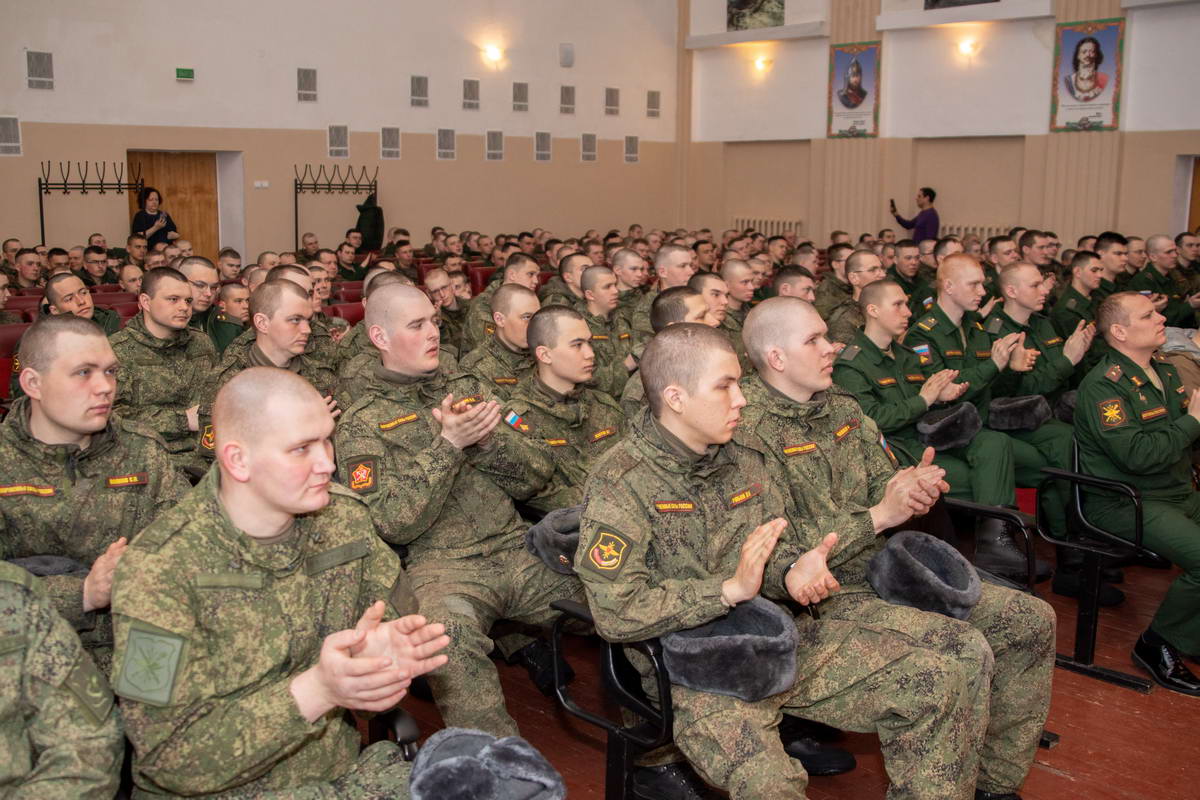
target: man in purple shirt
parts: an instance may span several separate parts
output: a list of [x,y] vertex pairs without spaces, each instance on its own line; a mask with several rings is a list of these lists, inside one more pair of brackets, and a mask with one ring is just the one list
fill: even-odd
[[918,191],[916,202],[920,211],[913,219],[907,220],[899,216],[894,201],[890,201],[890,210],[899,225],[912,231],[912,240],[919,242],[925,239],[938,239],[940,226],[939,216],[933,205],[936,193],[931,187],[923,187]]

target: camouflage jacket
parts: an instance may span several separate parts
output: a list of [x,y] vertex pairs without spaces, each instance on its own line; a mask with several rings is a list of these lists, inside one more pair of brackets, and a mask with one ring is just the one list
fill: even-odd
[[815,292],[814,306],[818,312],[824,319],[828,320],[830,312],[838,305],[846,299],[852,297],[852,289],[849,284],[837,278],[833,272],[828,272],[817,286]]
[[635,346],[644,346],[654,334],[650,319],[651,305],[661,290],[652,287],[638,298],[629,313],[630,329]]
[[[369,350],[343,361],[336,380],[334,396],[339,409],[346,410],[364,393],[374,377],[376,365],[380,363],[379,351],[370,345]],[[460,370],[458,363],[450,351],[442,349],[439,353],[439,372],[444,375],[457,374]]]
[[[584,585],[598,632],[608,641],[636,641],[701,625],[728,613],[721,596],[721,584],[735,574],[743,541],[757,526],[786,514],[785,487],[777,480],[760,454],[732,443],[710,447],[704,455],[695,455],[646,412],[632,424],[629,434],[598,461],[585,487],[585,508],[574,566]],[[787,598],[783,579],[787,569],[802,552],[781,539],[766,566],[761,593],[770,599]]]
[[455,401],[480,402],[488,399],[479,381],[463,373],[412,378],[388,371],[378,362],[356,401],[342,413],[335,435],[339,474],[349,487],[367,500],[386,542],[408,545],[410,564],[429,558],[459,558],[522,548],[524,528],[511,499],[526,500],[552,479],[554,465],[541,448],[501,423],[485,443],[460,450],[444,439],[430,409],[439,406],[447,393],[453,393]]
[[514,428],[539,447],[554,464],[553,478],[527,502],[531,507],[544,511],[576,505],[582,501],[583,487],[592,466],[621,436],[624,418],[619,406],[608,394],[580,386],[572,395],[563,396],[548,387],[532,373],[516,387],[502,413],[506,418],[512,412],[522,421]]
[[767,385],[756,375],[742,382],[748,403],[734,438],[737,443],[754,450],[784,474],[783,483],[796,514],[780,541],[794,542],[802,552],[814,548],[829,532],[837,532],[840,538],[827,564],[842,585],[842,591],[872,591],[864,578],[867,562],[885,543],[875,532],[869,509],[882,500],[886,485],[897,469],[882,446],[882,437],[874,422],[864,415],[856,399],[838,389],[822,392],[806,403],[795,402]]
[[317,662],[324,637],[352,627],[374,601],[388,601],[386,619],[416,611],[416,603],[397,556],[378,538],[364,503],[340,486],[332,485],[330,503],[322,510],[296,518],[292,531],[271,542],[256,542],[234,526],[219,501],[220,472],[216,466],[175,508],[160,517],[138,537],[119,563],[114,583],[113,610],[116,635],[113,688],[119,696],[128,736],[135,748],[133,771],[136,786],[144,792],[193,795],[227,791],[284,789],[340,777],[356,762],[361,735],[341,709],[334,709],[311,724],[301,716],[289,689],[292,680]]
[[56,613],[43,588],[33,576],[18,567],[0,562],[0,796],[73,800],[80,798],[110,799],[117,791],[124,746],[121,723],[108,683],[84,650],[70,626]]
[[[75,445],[48,445],[34,439],[29,429],[30,401],[26,397],[17,401],[0,427],[0,557],[8,559],[42,555],[66,556],[89,566],[122,535],[131,540],[160,513],[174,505],[189,487],[173,464],[160,438],[142,425],[114,417],[103,431],[93,435],[89,447],[81,450]],[[42,579],[59,613],[84,633],[85,645],[111,645],[111,625],[107,612],[82,612],[83,574],[50,576]]]
[[467,321],[468,307],[466,303],[460,301],[457,309],[439,308],[439,312],[441,335],[441,343],[443,347],[451,348],[456,355],[462,353],[462,346],[463,332]]
[[143,422],[161,435],[172,453],[190,452],[194,443],[194,433],[188,427],[186,410],[199,402],[202,390],[215,363],[215,349],[208,336],[190,328],[177,332],[168,339],[159,339],[148,331],[140,311],[125,327],[110,337],[110,342],[121,365],[115,408],[118,414]]
[[494,324],[491,305],[491,299],[502,283],[498,281],[493,281],[478,295],[472,298],[468,307],[466,317],[461,334],[460,352],[467,353],[476,348],[494,333]]
[[631,353],[632,334],[615,311],[606,318],[589,313],[585,306],[581,312],[591,332],[591,344],[595,357],[595,370],[590,385],[614,398],[619,397],[631,374],[625,363],[626,357]]
[[738,358],[743,374],[748,374],[754,371],[754,367],[749,357],[742,335],[745,319],[749,312],[749,305],[747,302],[742,309],[736,310],[732,308],[728,309],[725,317],[722,321],[719,329],[726,335]]
[[490,391],[500,399],[507,399],[520,380],[530,374],[534,367],[534,360],[527,350],[517,352],[510,349],[494,336],[489,336],[485,341],[460,360],[459,365],[462,371],[470,373],[482,383],[488,386]]

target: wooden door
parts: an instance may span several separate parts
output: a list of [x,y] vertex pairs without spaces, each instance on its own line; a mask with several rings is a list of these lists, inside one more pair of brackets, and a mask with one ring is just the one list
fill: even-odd
[[1193,158],[1193,171],[1189,213],[1188,230],[1192,232],[1200,231],[1200,158]]
[[[219,247],[219,227],[216,164],[215,153],[189,152],[131,151],[127,153],[130,175],[137,175],[139,167],[145,186],[157,188],[162,196],[162,208],[171,216],[181,237],[192,243],[194,253],[215,260]],[[130,195],[130,220],[138,210],[136,195]]]

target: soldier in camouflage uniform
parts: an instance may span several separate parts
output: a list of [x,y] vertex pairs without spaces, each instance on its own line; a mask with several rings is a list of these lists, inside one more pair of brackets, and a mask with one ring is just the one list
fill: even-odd
[[199,430],[198,409],[200,394],[207,382],[215,362],[215,348],[207,336],[188,327],[193,299],[191,286],[181,273],[171,268],[156,268],[148,271],[143,280],[143,292],[139,299],[141,310],[124,328],[109,338],[121,366],[115,409],[119,415],[141,422],[156,431],[163,439],[177,466],[181,467],[193,464],[195,433]]
[[882,279],[885,275],[881,260],[871,250],[854,251],[848,258],[846,265],[846,276],[852,288],[852,297],[833,308],[826,317],[828,328],[828,338],[836,344],[846,345],[850,344],[867,323],[858,301],[864,286],[875,281]]
[[212,405],[219,389],[235,375],[249,367],[264,366],[285,369],[305,379],[331,404],[331,410],[337,406],[332,397],[337,377],[328,365],[305,352],[311,332],[310,322],[313,314],[310,299],[295,282],[275,278],[261,284],[251,296],[250,313],[256,335],[253,341],[237,340],[228,350],[204,388],[199,409],[200,420],[197,452],[206,459],[213,459],[214,431],[211,423]]
[[[334,467],[330,449],[333,421],[318,393],[296,375],[273,368],[250,368],[232,379],[218,396],[214,413],[218,465],[172,510],[161,516],[134,541],[118,569],[113,600],[117,644],[113,681],[134,753],[133,776],[140,794],[197,796],[230,792],[254,798],[407,797],[409,765],[393,742],[379,742],[360,754],[360,735],[345,710],[383,711],[396,706],[412,678],[444,663],[442,627],[415,615],[417,604],[397,557],[379,538],[363,501],[330,480]],[[260,425],[262,417],[280,424]]]
[[502,284],[517,284],[534,292],[538,289],[539,269],[537,262],[529,256],[515,251],[507,260],[504,268],[502,281],[495,280],[470,302],[462,335],[462,352],[468,353],[476,348],[494,333],[493,310],[491,304],[492,298]]
[[212,339],[219,359],[229,345],[246,330],[249,320],[249,304],[250,290],[242,284],[226,284],[221,287],[218,297],[218,313],[213,317],[212,330]]
[[584,308],[578,312],[583,316],[592,334],[591,346],[595,357],[595,370],[590,385],[614,398],[619,397],[632,372],[636,367],[636,361],[631,352],[631,334],[616,312],[619,301],[619,292],[615,275],[609,267],[589,267],[584,271],[581,281],[586,300]]
[[184,275],[193,291],[192,315],[188,326],[211,337],[213,319],[217,313],[216,299],[220,286],[220,274],[214,264],[207,258],[200,256],[190,256],[182,260],[178,266],[178,271]]
[[[304,352],[315,360],[323,363],[336,373],[345,351],[341,350],[333,339],[328,323],[324,321],[323,315],[314,315],[310,320],[310,336]],[[280,265],[271,269],[267,274],[267,280],[286,279],[296,283],[311,299],[315,291],[312,277],[309,271],[296,265]],[[253,325],[242,336],[246,338],[254,338]]]
[[610,264],[618,280],[619,299],[616,315],[627,330],[632,331],[632,312],[643,294],[643,290],[648,274],[648,267],[645,260],[632,249],[622,248],[613,252],[610,258]]
[[[839,540],[828,564],[842,589],[818,605],[822,617],[861,625],[864,633],[892,635],[916,648],[954,662],[982,682],[983,695],[973,714],[950,738],[971,740],[978,751],[977,798],[1013,798],[1031,766],[1049,706],[1054,654],[1055,615],[1046,603],[1024,593],[984,583],[982,597],[965,621],[880,600],[865,578],[868,560],[883,546],[882,532],[906,522],[913,512],[912,505],[894,504],[895,494],[908,474],[930,468],[934,450],[927,448],[918,466],[899,472],[883,446],[878,429],[850,396],[831,388],[833,348],[823,337],[825,327],[811,307],[801,301],[779,298],[762,303],[752,314],[746,329],[747,345],[759,368],[759,376],[747,381],[747,409],[736,441],[761,453],[785,474],[797,515],[784,539],[798,535],[804,548],[817,548],[829,531],[837,531]],[[957,773],[959,797],[975,778],[972,767]],[[920,756],[915,750],[890,753],[885,743],[885,757],[905,759]],[[954,751],[960,741],[945,751],[939,746],[922,757],[936,760],[940,752]],[[971,723],[987,726],[981,742]],[[835,716],[814,718],[837,726],[841,721]]]
[[638,299],[630,315],[635,355],[654,334],[650,319],[651,306],[658,294],[667,289],[685,285],[696,270],[693,258],[693,251],[689,248],[677,245],[663,245],[654,257],[654,268],[656,283]]
[[45,289],[46,309],[49,314],[56,315],[71,314],[75,316],[91,320],[101,327],[106,335],[111,335],[120,329],[121,318],[115,311],[96,307],[91,293],[78,277],[71,273],[58,273],[48,281]]
[[462,332],[466,321],[467,305],[459,301],[453,290],[448,272],[440,268],[435,268],[426,273],[424,282],[426,290],[439,310],[442,345],[453,349],[456,354],[461,353]]
[[[683,322],[702,323],[716,328],[717,321],[701,293],[689,285],[666,290],[658,295],[652,305],[650,318],[655,333],[672,324]],[[636,372],[627,382],[620,398],[620,403],[627,426],[640,416],[645,407],[645,395],[643,382]],[[696,280],[694,275],[690,282]]]
[[515,414],[522,422],[518,427],[519,432],[536,444],[554,464],[553,478],[526,502],[531,507],[545,512],[579,504],[582,500],[583,485],[594,462],[619,439],[624,419],[619,406],[609,395],[586,386],[594,372],[594,359],[588,325],[578,313],[563,306],[550,306],[535,314],[528,330],[530,348],[537,360],[535,371],[520,382],[503,408],[503,415]]
[[[586,504],[575,562],[600,634],[611,641],[636,641],[698,626],[724,616],[729,608],[761,594],[770,600],[817,603],[839,587],[825,560],[838,542],[826,526],[814,541],[806,519],[792,507],[785,476],[766,453],[730,442],[745,400],[738,387],[740,370],[726,338],[706,327],[684,323],[662,331],[651,342],[641,365],[652,408],[635,422],[630,433],[597,464],[586,486]],[[911,639],[843,619],[797,617],[796,681],[791,689],[756,702],[672,686],[675,742],[698,771],[736,800],[804,799],[807,774],[784,751],[777,730],[783,708],[802,710],[805,717],[856,730],[878,730],[893,785],[889,797],[936,798],[967,796],[974,782],[980,736],[987,719],[987,686],[991,660],[973,640],[961,657],[914,645]],[[905,481],[892,505],[903,506],[915,481]],[[863,440],[869,431],[856,429],[848,446],[879,446]]]
[[559,266],[560,280],[557,286],[552,287],[551,282],[546,283],[545,291],[538,293],[542,306],[555,305],[562,305],[581,312],[586,309],[586,300],[581,285],[583,272],[594,265],[592,259],[581,253],[574,253],[562,259]]
[[408,573],[425,614],[448,625],[451,665],[428,679],[446,725],[478,728],[497,735],[516,734],[516,725],[506,710],[498,675],[488,656],[492,646],[488,631],[501,619],[542,627],[555,617],[548,604],[557,599],[582,597],[578,580],[552,571],[524,549],[524,528],[511,499],[526,500],[553,478],[554,464],[534,443],[516,433],[524,422],[512,413],[501,427],[499,407],[485,395],[479,382],[467,374],[443,375],[437,371],[438,335],[435,311],[423,293],[410,287],[388,286],[372,296],[365,325],[380,327],[380,359],[372,380],[341,418],[336,437],[339,472],[369,504],[385,541],[408,550]]
[[117,791],[124,746],[121,723],[109,686],[66,621],[58,613],[40,582],[23,569],[0,561],[0,689],[0,793],[5,796],[73,800],[80,798],[111,799]]
[[526,287],[507,283],[496,291],[491,303],[493,311],[493,334],[485,338],[483,342],[459,361],[459,367],[489,387],[489,392],[501,399],[506,399],[521,379],[532,371],[534,362],[527,345],[527,330],[529,322],[540,307],[536,295]]
[[138,532],[183,495],[187,488],[158,435],[134,421],[111,417],[111,405],[116,389],[117,360],[107,340],[95,325],[72,316],[44,318],[30,328],[22,343],[22,379],[30,393],[16,401],[0,428],[0,557],[61,556],[81,563],[80,571],[45,578],[45,585],[58,611],[75,626],[98,664],[107,672],[111,657],[112,631],[108,608],[113,566]]
[[814,306],[824,319],[833,309],[853,294],[852,290],[845,278],[845,267],[848,256],[853,252],[853,247],[845,242],[828,247],[827,256],[829,270],[816,288]]

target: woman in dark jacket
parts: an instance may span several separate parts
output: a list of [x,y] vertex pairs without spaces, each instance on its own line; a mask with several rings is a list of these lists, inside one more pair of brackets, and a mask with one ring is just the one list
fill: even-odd
[[131,233],[145,236],[151,249],[158,243],[166,243],[179,237],[175,224],[169,215],[161,210],[162,196],[154,187],[146,187],[139,193],[139,205],[141,209],[134,217],[131,226]]

